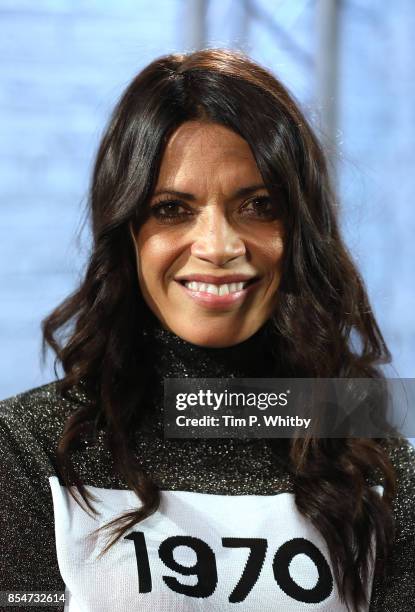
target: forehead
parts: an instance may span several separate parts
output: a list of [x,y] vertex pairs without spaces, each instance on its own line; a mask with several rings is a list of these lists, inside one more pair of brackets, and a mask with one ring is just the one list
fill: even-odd
[[216,180],[231,183],[237,183],[253,180],[257,182],[263,182],[260,173],[249,145],[242,137],[226,127],[212,123],[197,121],[190,121],[179,126],[169,139],[162,158],[157,184],[157,188],[167,185],[189,183],[196,181]]

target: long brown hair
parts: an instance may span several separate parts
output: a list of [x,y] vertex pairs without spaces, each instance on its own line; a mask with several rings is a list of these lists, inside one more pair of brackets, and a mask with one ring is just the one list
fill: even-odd
[[[186,55],[169,55],[154,61],[133,79],[115,109],[98,151],[89,199],[93,238],[92,250],[86,273],[78,289],[43,321],[44,347],[51,346],[65,373],[59,384],[63,394],[75,385],[82,385],[89,400],[69,418],[58,448],[58,459],[65,482],[75,484],[89,509],[94,512],[88,493],[72,467],[70,455],[80,440],[99,424],[106,431],[106,439],[118,472],[143,503],[141,507],[106,525],[113,529],[111,545],[133,526],[156,510],[161,496],[150,476],[141,471],[131,450],[131,432],[139,419],[139,405],[146,391],[146,379],[150,367],[143,355],[143,329],[151,316],[139,290],[129,223],[138,227],[145,217],[147,203],[155,184],[163,151],[169,135],[185,121],[199,118],[221,124],[241,135],[249,143],[269,193],[283,203],[283,215],[286,231],[285,254],[277,309],[273,316],[276,352],[284,356],[285,376],[308,377],[382,377],[378,365],[390,361],[390,355],[370,306],[364,284],[341,238],[337,221],[337,210],[322,149],[294,99],[274,76],[241,54],[222,50],[206,50]],[[357,609],[365,600],[371,537],[376,536],[378,559],[386,559],[394,538],[391,505],[396,486],[393,468],[379,439],[292,439],[288,447],[289,467],[294,479],[295,498],[298,509],[318,529],[327,542],[340,595]],[[367,485],[366,478],[374,469],[381,472],[385,491],[382,498]]]

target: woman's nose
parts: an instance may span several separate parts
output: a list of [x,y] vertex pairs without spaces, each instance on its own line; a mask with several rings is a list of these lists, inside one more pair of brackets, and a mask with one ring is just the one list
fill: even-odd
[[210,210],[201,215],[200,221],[195,228],[195,236],[191,248],[191,254],[195,257],[207,261],[216,265],[223,265],[232,260],[245,254],[246,250],[245,243],[234,227],[230,224],[223,211],[212,205]]

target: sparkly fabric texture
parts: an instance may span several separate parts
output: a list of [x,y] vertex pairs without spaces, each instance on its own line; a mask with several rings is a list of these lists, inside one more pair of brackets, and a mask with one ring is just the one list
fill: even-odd
[[[284,491],[292,491],[292,480],[285,467],[284,453],[272,447],[267,440],[210,439],[163,440],[162,379],[170,377],[269,377],[279,376],[268,340],[269,327],[265,326],[250,339],[234,347],[211,349],[191,345],[166,330],[156,329],[151,331],[151,360],[154,365],[153,392],[151,399],[143,409],[142,424],[136,438],[136,452],[142,466],[152,477],[161,489],[237,495],[247,494],[268,495]],[[71,390],[69,399],[62,398],[57,392],[56,383],[52,383],[0,402],[0,467],[1,489],[0,518],[1,590],[40,591],[65,590],[59,571],[56,555],[52,500],[48,478],[56,473],[55,450],[67,417],[86,399],[79,387]],[[415,610],[415,451],[405,439],[389,442],[391,459],[398,473],[398,493],[394,506],[397,531],[397,538],[386,581],[375,579],[369,612],[407,612]],[[87,443],[73,455],[74,465],[85,484],[98,487],[126,489],[126,485],[113,469],[111,456],[105,446],[103,436],[99,436],[96,444]],[[49,608],[59,610],[63,607]]]

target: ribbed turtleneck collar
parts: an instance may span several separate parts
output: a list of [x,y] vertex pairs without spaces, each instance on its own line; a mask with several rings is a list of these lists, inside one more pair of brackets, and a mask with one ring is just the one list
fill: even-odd
[[160,324],[152,326],[145,331],[151,354],[150,358],[159,377],[164,378],[180,377],[203,378],[251,378],[278,377],[278,367],[276,360],[276,337],[271,320],[264,325],[253,336],[238,344],[223,348],[209,348],[193,344],[181,338],[172,332],[162,328]]

